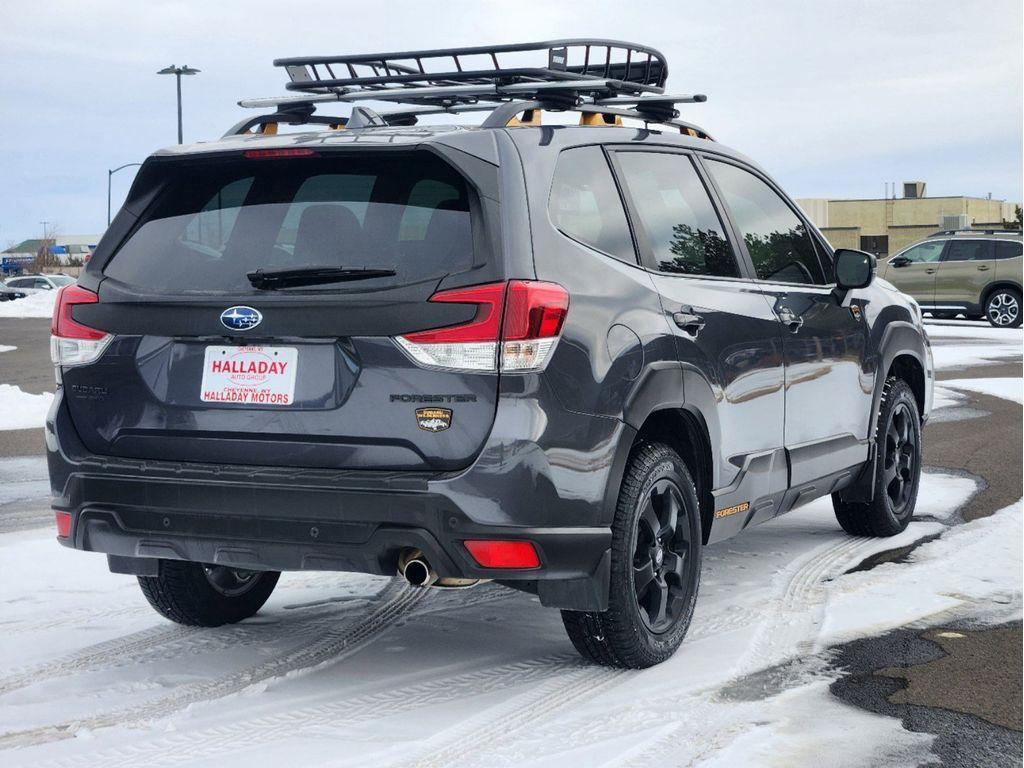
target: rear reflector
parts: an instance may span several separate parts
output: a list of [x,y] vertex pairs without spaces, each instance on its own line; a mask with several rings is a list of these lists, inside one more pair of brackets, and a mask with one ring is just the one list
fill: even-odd
[[86,364],[95,361],[102,353],[113,337],[103,331],[84,326],[72,318],[72,308],[77,305],[98,303],[99,299],[95,293],[72,283],[59,290],[51,322],[51,359],[55,366],[69,366]]
[[396,337],[396,341],[418,363],[431,367],[458,370],[493,372],[499,370],[511,372],[543,369],[551,355],[560,334],[568,309],[569,297],[567,291],[557,284],[534,281],[511,281],[443,291],[431,297],[430,302],[477,304],[476,314],[470,321],[458,325],[416,332]]
[[58,538],[69,538],[71,529],[71,520],[72,518],[70,513],[58,511],[55,515]]
[[463,543],[473,558],[481,567],[500,569],[528,569],[540,567],[540,562],[537,552],[533,544],[527,541],[507,540],[467,540]]
[[283,148],[281,149],[269,149],[247,150],[243,153],[245,158],[250,159],[259,159],[315,156],[317,154],[314,150],[307,148]]

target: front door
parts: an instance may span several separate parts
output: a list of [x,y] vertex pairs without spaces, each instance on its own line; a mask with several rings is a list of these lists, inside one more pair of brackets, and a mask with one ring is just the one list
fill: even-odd
[[781,325],[755,283],[743,275],[735,245],[731,243],[693,158],[685,153],[621,150],[612,155],[626,197],[643,260],[661,297],[664,312],[675,337],[678,357],[683,366],[685,400],[704,414],[713,440],[719,447],[719,475],[715,479],[716,516],[710,539],[721,539],[758,518],[771,516],[788,480],[783,445],[785,396]]
[[884,266],[879,267],[880,275],[901,291],[911,296],[922,305],[929,306],[934,302],[935,282],[939,261],[945,245],[943,239],[924,242],[910,248],[889,260]]
[[735,163],[705,158],[705,162],[744,244],[759,285],[781,323],[785,362],[785,419],[784,440],[791,467],[791,487],[799,487],[862,463],[867,458],[874,371],[866,358],[867,332],[860,305],[855,309],[835,297],[831,285],[831,262],[795,208],[764,178]]

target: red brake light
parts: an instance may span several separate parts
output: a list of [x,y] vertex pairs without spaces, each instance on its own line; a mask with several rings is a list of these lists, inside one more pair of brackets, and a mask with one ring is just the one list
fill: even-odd
[[55,305],[51,323],[51,333],[55,336],[69,339],[100,340],[107,336],[105,332],[87,327],[75,321],[72,317],[72,309],[74,305],[99,303],[98,294],[74,284],[62,287],[59,291]]
[[466,540],[464,544],[471,555],[480,566],[487,568],[514,569],[528,569],[540,567],[540,560],[534,545],[527,541],[503,540]]
[[475,317],[467,323],[448,327],[406,334],[404,338],[413,343],[426,344],[435,343],[494,342],[498,341],[506,287],[505,283],[497,283],[443,291],[432,295],[429,302],[477,304],[477,312]]
[[280,148],[278,149],[263,149],[247,150],[243,152],[245,159],[257,159],[278,158],[315,156],[317,154],[314,150],[307,148]]
[[71,514],[67,512],[57,511],[55,515],[58,538],[69,538],[71,529]]
[[569,297],[567,292],[562,286],[551,283],[531,281],[511,281],[508,288],[502,337],[506,341],[514,341],[555,337],[559,335],[568,309]]
[[418,362],[436,368],[482,371],[526,371],[543,369],[553,350],[568,311],[569,293],[558,284],[535,281],[516,280],[443,291],[433,295],[429,301],[476,304],[477,312],[473,319],[465,323],[446,327],[415,332],[397,337],[396,341]]

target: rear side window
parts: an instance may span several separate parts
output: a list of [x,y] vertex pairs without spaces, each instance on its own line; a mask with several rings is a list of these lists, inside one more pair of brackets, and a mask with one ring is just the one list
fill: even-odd
[[[393,269],[397,276],[372,280],[374,288],[438,278],[470,268],[474,260],[468,189],[462,177],[441,160],[425,152],[382,157],[342,155],[278,159],[178,162],[167,166],[162,191],[143,218],[142,223],[113,256],[103,271],[109,277],[151,293],[254,292],[246,274],[260,269],[270,271],[314,267],[375,268]],[[353,283],[318,286],[314,290],[343,290]],[[364,289],[372,284],[358,283]]]
[[1024,250],[1021,242],[1007,241],[997,241],[995,244],[995,259],[1008,259],[1021,257]]
[[720,189],[737,227],[741,233],[759,279],[763,280],[793,283],[824,284],[825,280],[812,238],[801,220],[787,203],[765,182],[753,174],[736,166],[718,161],[708,161],[707,165]]
[[562,233],[575,240],[630,264],[636,264],[636,256],[628,224],[619,194],[603,151],[597,145],[566,150],[561,153],[557,162],[549,203],[549,213],[554,224]]
[[617,154],[624,181],[649,241],[657,269],[666,272],[691,275],[739,277],[737,263],[722,226],[708,194],[690,158],[686,156],[666,153],[622,152]]
[[978,261],[989,260],[993,258],[992,253],[991,242],[984,240],[950,240],[942,261]]

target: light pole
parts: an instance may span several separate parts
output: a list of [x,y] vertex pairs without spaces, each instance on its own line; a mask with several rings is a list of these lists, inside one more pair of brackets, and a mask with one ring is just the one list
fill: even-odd
[[108,169],[108,185],[107,208],[107,226],[109,227],[111,220],[111,180],[113,175],[117,172],[128,167],[141,166],[141,163],[128,163],[113,169]]
[[181,80],[181,75],[194,75],[200,72],[200,70],[186,66],[169,65],[156,73],[160,75],[176,75],[177,97],[177,112],[178,144],[183,144],[182,119]]

